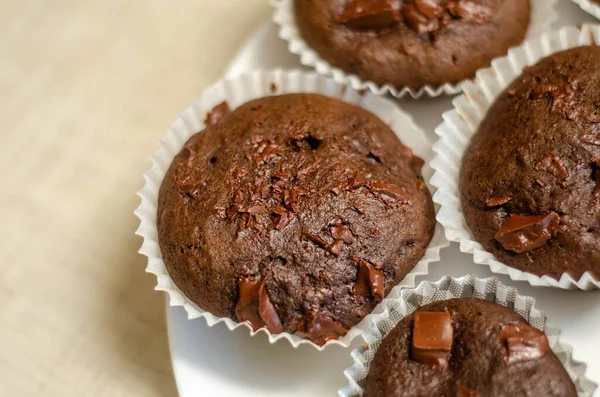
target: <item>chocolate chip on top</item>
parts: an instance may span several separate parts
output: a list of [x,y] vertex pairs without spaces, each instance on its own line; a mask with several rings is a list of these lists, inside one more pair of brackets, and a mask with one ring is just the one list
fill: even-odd
[[547,213],[549,214],[538,216],[527,216],[511,214],[509,219],[495,235],[495,239],[500,242],[505,249],[518,253],[523,253],[540,247],[544,245],[549,241],[559,228],[560,220],[558,214],[554,212]]
[[207,113],[205,121],[205,126],[209,126],[217,124],[221,119],[230,113],[230,109],[226,101],[218,105],[209,112]]
[[538,359],[542,357],[551,350],[546,335],[541,331],[523,322],[512,322],[502,326],[500,337],[502,341],[506,344],[507,350],[507,355],[506,360],[508,364],[513,364]]
[[453,341],[453,333],[452,318],[449,312],[425,312],[417,311],[414,315],[413,331],[411,351],[411,359],[420,363],[436,368],[446,368],[450,357]]
[[268,293],[265,285],[263,281],[258,281],[246,279],[242,279],[238,281],[239,293],[239,297],[236,306],[236,314],[239,320],[243,322],[248,322],[252,327],[255,330],[265,327],[272,333],[279,333],[283,331],[281,323],[276,311],[269,299]]
[[[334,99],[312,94],[293,94],[258,99],[243,105],[190,139],[174,160],[161,185],[157,215],[160,247],[168,271],[176,285],[201,308],[217,316],[250,323],[255,329],[265,327],[272,333],[279,332],[301,335],[318,344],[343,335],[372,311],[378,302],[411,271],[424,254],[435,229],[435,214],[429,191],[419,184],[423,177],[414,166],[415,158],[384,122],[365,110]],[[357,257],[369,264],[360,275]]]
[[382,28],[390,26],[396,23],[399,19],[399,14],[394,0],[352,0],[347,5],[339,21],[353,28]]
[[471,23],[483,24],[491,20],[494,14],[494,8],[472,1],[464,0],[350,0],[338,21],[352,28],[371,29],[377,29],[386,28],[402,21],[418,34],[436,31],[447,26],[455,20],[460,20]]
[[358,264],[357,281],[353,288],[353,293],[358,296],[368,297],[372,296],[378,301],[384,300],[385,292],[384,274],[381,269],[378,269],[374,266],[363,259],[357,258],[353,258]]

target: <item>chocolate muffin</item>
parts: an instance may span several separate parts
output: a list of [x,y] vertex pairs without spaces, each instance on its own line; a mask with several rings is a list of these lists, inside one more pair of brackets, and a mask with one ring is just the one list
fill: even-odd
[[505,54],[510,47],[520,44],[525,36],[530,20],[530,0],[294,0],[295,13],[298,27],[304,39],[319,55],[333,66],[379,85],[389,84],[397,88],[406,86],[417,89],[426,85],[435,86],[457,82],[474,76],[478,69],[489,65],[492,59]]
[[222,104],[207,116],[208,127],[191,138],[174,160],[164,179],[159,193],[158,228],[161,252],[170,275],[180,290],[201,308],[221,317],[228,317],[239,322],[247,321],[255,329],[265,327],[272,333],[288,332],[311,340],[320,345],[344,335],[367,314],[421,259],[432,237],[435,224],[433,204],[420,172],[423,162],[401,143],[389,127],[368,111],[341,101],[311,94],[296,94],[256,99],[227,114],[227,104]]
[[517,313],[507,308],[491,302],[475,299],[453,299],[433,303],[419,308],[417,312],[403,318],[383,341],[375,356],[367,376],[364,397],[521,397],[534,396],[557,397],[577,397],[576,389],[566,370],[551,350],[546,335],[530,325]]
[[564,272],[578,280],[586,270],[600,278],[600,87],[600,47],[581,47],[557,53],[526,69],[496,100],[487,113],[464,155],[460,177],[460,194],[465,218],[476,240],[506,265],[540,276],[548,275],[558,280]]

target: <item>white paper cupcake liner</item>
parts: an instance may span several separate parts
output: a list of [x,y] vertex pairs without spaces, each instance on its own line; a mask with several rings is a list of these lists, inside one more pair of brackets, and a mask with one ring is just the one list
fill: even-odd
[[363,334],[363,338],[367,344],[367,348],[363,347],[353,350],[351,354],[354,360],[354,364],[343,372],[350,383],[338,391],[340,397],[357,397],[363,395],[363,387],[376,352],[387,335],[405,316],[415,311],[419,306],[438,301],[456,298],[475,298],[490,301],[509,308],[518,313],[533,326],[545,332],[553,351],[566,369],[574,383],[579,397],[592,397],[597,385],[585,377],[586,364],[573,360],[571,347],[559,342],[560,330],[549,326],[547,322],[546,313],[535,308],[535,302],[533,298],[519,295],[516,289],[507,287],[500,283],[498,279],[494,278],[479,279],[469,275],[458,279],[445,277],[436,282],[422,281],[417,288],[402,290],[400,299],[387,299],[383,301],[385,306],[384,311],[371,319],[371,328]]
[[590,0],[571,0],[575,3],[579,5],[582,9],[596,18],[600,19],[600,4],[594,2]]
[[462,157],[485,114],[495,99],[522,71],[523,67],[534,64],[541,58],[562,50],[593,43],[600,43],[600,25],[585,25],[580,28],[567,27],[555,32],[544,35],[540,38],[528,41],[523,46],[510,50],[508,56],[494,60],[492,67],[478,71],[476,79],[463,85],[464,94],[453,100],[454,109],[443,114],[443,123],[435,130],[439,138],[433,147],[437,155],[431,164],[435,171],[430,183],[438,188],[433,201],[441,205],[437,218],[444,227],[448,239],[459,243],[461,252],[473,254],[476,263],[490,266],[493,273],[507,274],[514,280],[526,281],[535,286],[548,286],[566,289],[575,289],[590,290],[600,288],[600,280],[596,280],[588,271],[578,280],[574,280],[567,272],[558,280],[548,276],[541,277],[506,266],[500,262],[480,244],[476,242],[465,220],[461,205],[458,183]]
[[[227,80],[221,80],[212,86],[179,117],[159,143],[159,151],[151,157],[152,167],[144,176],[147,184],[138,193],[142,201],[135,213],[140,219],[141,223],[136,233],[144,238],[140,252],[148,257],[147,271],[156,275],[158,283],[156,289],[169,293],[171,306],[183,306],[187,312],[190,319],[204,317],[209,327],[222,322],[231,330],[240,327],[246,327],[253,335],[257,332],[267,333],[270,342],[273,343],[280,339],[286,339],[295,347],[301,344],[311,344],[320,350],[326,346],[335,344],[347,347],[354,338],[362,333],[368,327],[370,315],[366,317],[345,336],[335,341],[329,341],[325,346],[320,347],[307,340],[285,333],[272,335],[264,328],[254,332],[247,323],[238,323],[228,318],[221,318],[201,309],[184,295],[175,285],[168,273],[160,252],[156,222],[158,192],[163,179],[172,161],[189,137],[204,129],[204,120],[208,111],[225,100],[232,110],[253,99],[271,95],[302,92],[317,93],[342,100],[369,110],[391,127],[404,144],[411,148],[416,155],[424,159],[426,163],[423,169],[424,180],[428,181],[433,173],[429,163],[434,155],[427,137],[413,122],[410,116],[403,112],[390,101],[368,93],[363,95],[331,80],[316,74],[297,71],[287,72],[278,70],[270,72],[255,72]],[[449,245],[444,235],[441,225],[437,224],[434,236],[424,256],[402,282],[390,292],[390,296],[398,296],[400,288],[415,286],[415,276],[428,274],[428,263],[440,260],[440,249]],[[435,191],[432,186],[428,184],[431,193]]]
[[[443,95],[454,95],[460,93],[462,82],[454,84],[448,83],[438,87],[426,86],[416,90],[409,87],[403,87],[399,88],[388,85],[381,86],[371,81],[364,81],[356,75],[346,73],[342,70],[331,65],[320,57],[318,53],[311,48],[302,37],[297,26],[293,4],[295,0],[271,0],[271,4],[275,9],[273,20],[279,27],[279,37],[288,42],[288,50],[292,53],[298,55],[302,64],[315,69],[319,74],[332,77],[336,82],[349,85],[356,90],[362,90],[367,89],[377,95],[390,95],[399,98],[409,95],[416,99],[425,95],[429,97],[437,97]],[[552,25],[558,18],[555,9],[556,0],[531,0],[532,9],[531,20],[526,39],[537,37],[544,32],[549,31]]]

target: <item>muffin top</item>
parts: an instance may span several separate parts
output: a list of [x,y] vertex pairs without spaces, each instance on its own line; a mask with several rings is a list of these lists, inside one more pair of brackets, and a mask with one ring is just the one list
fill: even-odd
[[304,39],[324,59],[335,67],[380,85],[389,84],[397,88],[406,86],[417,89],[426,85],[435,86],[456,82],[474,76],[477,69],[489,65],[492,59],[505,54],[509,48],[519,44],[525,36],[530,21],[530,0],[294,0],[297,24]]
[[461,201],[466,220],[477,241],[504,263],[520,270],[538,275],[548,275],[557,279],[565,272],[577,279],[586,271],[600,277],[600,87],[600,47],[581,47],[557,53],[526,69],[498,98],[488,111],[464,156],[460,178]]
[[389,127],[368,111],[341,101],[312,94],[293,94],[253,100],[228,114],[224,103],[207,116],[208,128],[192,137],[173,161],[160,188],[158,212],[159,243],[165,264],[176,285],[201,308],[219,316],[249,322],[255,329],[265,327],[273,333],[289,332],[322,344],[343,335],[366,315],[419,261],[431,240],[435,224],[433,205],[420,173],[423,162],[401,143]]
[[577,397],[576,389],[565,369],[551,350],[545,334],[530,325],[517,313],[507,308],[491,302],[475,299],[452,299],[426,305],[402,319],[383,341],[374,358],[366,382],[364,397],[519,397],[534,396],[557,397]]

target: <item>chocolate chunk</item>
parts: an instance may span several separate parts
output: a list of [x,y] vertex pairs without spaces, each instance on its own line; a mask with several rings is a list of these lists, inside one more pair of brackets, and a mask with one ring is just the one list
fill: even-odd
[[272,213],[279,216],[287,214],[287,210],[284,207],[280,206],[276,206],[272,209]]
[[271,156],[279,155],[283,154],[280,146],[279,145],[267,143],[268,144],[262,144],[259,149],[258,154],[257,160],[259,164],[262,163],[266,162]]
[[449,0],[446,6],[448,10],[452,15],[465,21],[480,24],[485,23],[491,20],[494,14],[493,8],[471,1],[465,0]]
[[353,28],[363,28],[367,29],[374,28],[383,28],[388,27],[399,21],[399,14],[394,5],[392,0],[352,0],[345,9],[339,21]]
[[385,293],[384,276],[383,272],[363,259],[358,258],[354,258],[359,264],[356,282],[353,289],[353,293],[358,296],[364,296],[368,297],[371,296],[375,297],[377,301],[383,300]]
[[231,206],[226,210],[226,214],[227,218],[231,221],[234,221],[239,213],[244,212],[243,207],[239,204],[235,204]]
[[240,189],[236,189],[233,194],[232,202],[239,204],[243,202],[244,198],[243,190],[242,192]]
[[317,235],[311,233],[307,231],[303,231],[303,236],[310,241],[319,246],[323,248],[325,248],[328,246],[327,242]]
[[506,360],[508,364],[512,364],[526,361],[535,360],[540,358],[550,351],[549,343],[545,334],[541,331],[525,323],[519,322],[515,322],[503,325],[500,335],[500,339],[506,344],[507,350],[507,355]]
[[213,108],[211,111],[206,114],[205,123],[206,127],[217,124],[222,118],[226,116],[231,112],[228,106],[227,102],[222,102],[222,103]]
[[298,194],[293,190],[285,190],[283,193],[283,201],[286,206],[286,207],[290,208],[292,205],[297,203],[298,201]]
[[259,215],[268,214],[269,212],[267,208],[263,205],[256,205],[249,208],[248,209],[248,213],[252,215]]
[[416,5],[412,4],[406,4],[402,9],[402,15],[409,27],[417,33],[420,34],[437,30],[439,26],[438,18],[430,18],[425,14],[419,11]]
[[269,299],[264,281],[258,281],[247,279],[238,279],[239,296],[235,311],[237,317],[240,322],[248,322],[254,330],[265,327],[273,334],[283,332],[282,324],[276,311]]
[[288,172],[283,171],[279,171],[271,174],[272,179],[276,179],[284,181],[289,181],[292,177],[292,175]]
[[429,18],[436,18],[442,15],[444,9],[433,0],[414,0],[415,5],[418,10]]
[[451,315],[447,312],[421,312],[417,311],[414,315],[413,333],[411,351],[411,359],[422,364],[430,366],[434,368],[446,368],[450,357],[453,341],[453,328]]
[[594,169],[594,177],[596,184],[594,190],[594,194],[596,197],[600,197],[600,169],[596,169],[595,171]]
[[355,238],[351,231],[347,226],[343,225],[335,225],[330,228],[330,232],[332,237],[336,240],[341,240],[348,244],[352,244],[355,242]]
[[465,386],[459,383],[456,387],[456,397],[476,397],[476,393],[472,390]]
[[559,215],[553,211],[547,214],[539,216],[526,216],[511,214],[509,219],[495,235],[494,238],[501,243],[505,249],[518,253],[523,253],[541,247],[546,244],[557,230],[560,222]]
[[205,183],[192,176],[187,176],[181,179],[177,179],[177,185],[178,189],[181,193],[186,195],[191,198],[193,198],[199,193],[201,188],[205,186]]
[[389,202],[394,202],[409,203],[408,197],[404,191],[399,187],[395,185],[382,182],[371,182],[370,187],[372,192],[380,196],[384,201]]
[[503,205],[511,201],[512,199],[511,197],[507,196],[500,196],[498,197],[493,197],[486,200],[486,203],[487,207],[495,207]]
[[540,163],[540,167],[554,176],[559,180],[562,181],[566,180],[569,176],[569,173],[556,151],[552,151],[547,153]]
[[355,172],[350,178],[348,182],[349,187],[353,189],[355,189],[362,186],[366,186],[367,182],[367,181],[359,172]]
[[[310,314],[306,326],[306,336],[314,343],[321,346],[330,340],[335,340],[347,334],[348,329],[341,325],[335,322],[320,311],[317,311]],[[304,332],[300,332],[299,335],[304,336]]]
[[192,168],[193,162],[197,155],[196,148],[192,146],[189,145],[184,147],[181,153],[181,155],[186,161],[184,164],[186,168]]
[[341,252],[342,252],[343,248],[344,241],[340,240],[335,240],[334,242],[326,247],[326,250],[330,253],[338,257]]
[[277,217],[274,223],[274,228],[277,230],[282,230],[289,224],[290,220],[290,216],[286,213],[283,214]]

